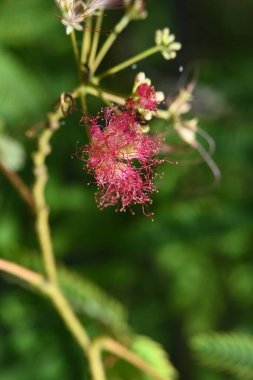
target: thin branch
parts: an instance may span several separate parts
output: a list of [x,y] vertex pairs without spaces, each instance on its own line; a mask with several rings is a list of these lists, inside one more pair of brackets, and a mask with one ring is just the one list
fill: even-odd
[[49,128],[43,130],[38,140],[38,146],[37,151],[33,154],[34,168],[35,182],[33,188],[33,192],[35,205],[36,221],[36,226],[37,234],[40,245],[46,273],[51,282],[55,284],[57,278],[56,271],[56,267],[48,219],[49,217],[49,211],[46,202],[44,193],[47,182],[47,168],[45,162],[46,158],[49,154],[51,149],[50,146],[50,142],[55,130],[59,128],[59,120],[63,115],[60,106],[57,111],[48,115],[49,123]]
[[120,33],[124,30],[129,23],[130,19],[128,15],[124,15],[115,27],[106,40],[100,50],[92,66],[92,72],[95,73],[95,72],[106,55],[117,38]]
[[90,340],[88,335],[84,327],[81,323],[78,318],[75,314],[70,304],[61,291],[57,286],[52,285],[50,288],[49,296],[52,302],[65,324],[68,329],[85,354],[88,355],[88,352]]
[[85,87],[85,89],[81,87],[80,86],[80,91],[84,91],[85,90],[87,94],[89,94],[99,98],[107,103],[108,101],[111,102],[116,103],[120,105],[124,105],[125,104],[125,100],[124,98],[119,96],[112,93],[110,93],[102,89],[90,86]]
[[77,68],[79,75],[81,75],[80,70],[80,57],[79,52],[78,45],[76,37],[76,34],[74,30],[73,30],[70,35],[71,39],[72,46],[75,59],[77,67]]
[[35,288],[43,294],[49,297],[69,330],[83,351],[87,354],[89,343],[89,338],[84,328],[74,313],[69,303],[58,287],[54,285],[49,282],[41,275],[24,267],[6,260],[0,259],[0,272],[3,272],[21,280]]
[[88,64],[88,60],[90,51],[91,43],[91,38],[92,20],[92,16],[88,17],[86,19],[85,29],[83,33],[83,38],[82,42],[81,55],[80,62],[81,60],[82,70],[84,65]]
[[[113,339],[109,337],[103,337],[96,339],[93,343],[93,351],[97,356],[97,352],[105,350],[126,361],[132,365],[148,375],[153,377],[158,380],[171,380],[168,378],[163,376],[155,369],[151,365],[147,363],[135,353],[131,351],[120,343]],[[103,380],[105,378],[100,378]]]
[[99,15],[97,16],[95,26],[94,34],[93,38],[89,60],[89,66],[92,72],[92,66],[94,62],[97,51],[97,49],[99,44],[100,32],[102,25],[103,20],[104,12],[105,11],[101,10]]
[[115,66],[110,68],[99,75],[95,78],[99,81],[104,78],[108,76],[113,75],[126,68],[144,59],[149,56],[161,51],[161,46],[156,45],[126,60]]
[[2,173],[15,188],[18,192],[22,199],[26,202],[29,207],[34,208],[34,202],[33,195],[30,189],[29,188],[18,174],[8,169],[0,162],[0,170]]
[[3,259],[0,259],[0,272],[3,272],[13,276],[17,278],[34,287],[38,290],[44,293],[45,293],[45,279],[39,274],[15,263],[13,263]]
[[89,355],[90,369],[92,377],[93,380],[106,380],[106,376],[102,358],[101,347],[98,343],[98,340],[95,339],[91,344],[89,350]]

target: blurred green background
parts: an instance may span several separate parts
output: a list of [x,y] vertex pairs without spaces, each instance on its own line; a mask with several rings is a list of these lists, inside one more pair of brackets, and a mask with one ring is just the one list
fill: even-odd
[[[252,210],[253,206],[251,174],[253,137],[252,126],[253,106],[253,57],[250,47],[253,37],[252,20],[253,4],[251,0],[208,0],[204,2],[200,0],[150,0],[148,4],[149,18],[145,21],[133,22],[124,33],[105,62],[106,68],[152,45],[154,30],[168,25],[183,44],[183,49],[174,62],[164,61],[161,56],[155,56],[114,78],[108,79],[106,85],[118,92],[129,93],[136,72],[144,70],[158,89],[162,89],[172,96],[186,82],[188,71],[199,72],[192,114],[200,118],[200,126],[214,137],[217,147],[214,158],[222,173],[222,180],[214,190],[206,190],[213,178],[205,163],[164,167],[165,178],[158,181],[159,192],[154,198],[152,209],[156,214],[153,222],[138,212],[134,215],[115,213],[112,208],[99,212],[94,201],[94,186],[87,186],[89,178],[82,169],[82,162],[71,158],[76,149],[76,143],[85,144],[85,133],[79,123],[80,115],[78,105],[75,114],[68,118],[53,140],[53,153],[48,159],[50,178],[47,190],[48,201],[51,207],[51,223],[56,254],[59,262],[92,280],[121,302],[128,311],[130,326],[139,333],[150,336],[164,345],[183,380],[220,380],[227,376],[204,369],[198,365],[189,349],[188,340],[194,333],[216,330],[253,333],[253,305]],[[12,148],[7,137],[17,139],[26,149],[26,161],[20,173],[28,183],[32,183],[31,154],[37,141],[25,137],[25,130],[45,119],[45,113],[50,110],[61,92],[70,90],[78,84],[70,42],[56,16],[58,11],[51,0],[2,0],[0,4],[0,151]],[[55,380],[82,379],[87,367],[78,349],[49,303],[23,288],[7,277],[0,277],[0,380]],[[19,261],[25,256],[27,264],[32,266],[38,255],[38,246],[34,234],[33,217],[4,177],[0,174],[0,255],[6,259]],[[119,10],[108,14],[102,39],[121,14]],[[90,101],[90,112],[97,112],[99,105]],[[89,321],[90,332],[96,332],[94,325]]]

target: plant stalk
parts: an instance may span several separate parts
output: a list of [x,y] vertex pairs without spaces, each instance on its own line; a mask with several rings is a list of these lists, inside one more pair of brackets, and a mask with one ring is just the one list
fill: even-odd
[[129,16],[126,13],[116,25],[102,46],[92,66],[92,73],[95,73],[97,69],[115,41],[120,33],[125,29],[128,24],[129,24],[130,20]]
[[91,44],[91,38],[92,20],[92,16],[90,16],[86,18],[86,22],[85,29],[83,33],[82,47],[81,52],[81,65],[83,69],[88,63],[89,56]]
[[159,46],[154,46],[150,48],[141,53],[140,53],[129,59],[105,71],[97,77],[95,78],[99,81],[104,78],[111,75],[115,74],[120,71],[148,57],[149,56],[161,51],[161,47]]
[[59,314],[63,320],[66,326],[73,336],[81,348],[84,353],[87,354],[89,349],[89,338],[84,328],[74,313],[69,303],[61,291],[56,285],[52,284],[48,281],[41,275],[24,267],[6,260],[0,259],[0,271],[4,272],[17,278],[24,282],[33,287],[41,293],[49,297]]
[[93,66],[95,58],[97,52],[98,44],[99,44],[100,32],[102,25],[104,15],[104,11],[102,9],[96,19],[94,34],[91,49],[89,60],[89,67],[92,73],[93,69]]

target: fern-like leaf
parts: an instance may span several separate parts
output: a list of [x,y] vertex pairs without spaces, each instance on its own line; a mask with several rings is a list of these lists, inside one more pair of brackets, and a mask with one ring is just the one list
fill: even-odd
[[212,334],[200,334],[193,337],[190,341],[190,345],[194,353],[203,364],[214,369],[227,372],[242,380],[253,380],[253,337],[234,333],[214,333]]
[[85,278],[77,274],[65,269],[61,269],[58,274],[60,282],[65,294],[77,313],[82,314],[98,322],[107,328],[116,335],[128,334],[129,330],[127,322],[127,313],[120,303],[108,295],[96,285]]

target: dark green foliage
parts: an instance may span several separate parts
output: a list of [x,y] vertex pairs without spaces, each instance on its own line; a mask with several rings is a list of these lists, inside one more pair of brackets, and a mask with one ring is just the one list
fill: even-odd
[[[21,2],[2,0],[1,4],[0,23],[0,43],[9,46],[14,46],[19,48],[33,45],[33,48],[37,48],[38,39],[39,37],[40,45],[46,42],[49,34],[54,33],[57,29],[57,25],[53,16],[53,15],[57,13],[56,7],[53,6],[53,2],[46,0],[42,1],[36,0],[28,0]],[[55,37],[53,36],[52,42],[56,42]]]
[[234,333],[214,333],[212,334],[200,334],[193,337],[190,341],[190,345],[194,353],[201,363],[211,368],[229,373],[240,379],[245,379],[249,380],[253,379],[253,336],[242,335]]
[[46,95],[39,79],[31,72],[21,64],[17,58],[6,50],[0,47],[0,72],[1,76],[0,97],[0,117],[7,122],[14,123],[21,120],[23,122],[30,118],[34,117],[38,112],[40,108],[45,102],[45,97]]
[[[170,354],[170,360],[178,370],[182,380],[224,380],[226,375],[203,368],[194,359],[188,344],[189,336],[202,332],[226,330],[243,331],[252,335],[253,306],[252,211],[253,111],[252,107],[253,63],[251,54],[252,32],[248,22],[236,22],[237,12],[230,13],[239,6],[241,19],[248,20],[253,11],[237,1],[192,1],[147,1],[151,17],[146,21],[132,23],[106,61],[108,67],[151,44],[154,29],[168,24],[183,44],[183,49],[176,61],[167,63],[157,56],[107,82],[117,91],[126,93],[131,88],[135,72],[145,70],[157,88],[173,94],[180,78],[180,84],[186,80],[187,71],[198,59],[199,76],[193,113],[200,117],[200,126],[212,135],[217,146],[214,158],[222,172],[222,180],[216,189],[206,189],[213,179],[205,164],[192,165],[186,160],[199,157],[185,149],[179,154],[170,154],[168,160],[180,161],[179,165],[163,164],[164,178],[157,178],[158,192],[150,209],[155,212],[154,223],[136,210],[136,215],[120,214],[109,208],[100,213],[94,202],[95,185],[82,169],[82,162],[71,158],[76,149],[76,143],[86,144],[86,135],[79,122],[81,116],[79,104],[75,105],[75,114],[69,117],[54,137],[52,155],[48,158],[49,180],[46,194],[50,209],[50,223],[58,263],[65,268],[60,275],[66,293],[92,336],[102,333],[110,333],[130,344],[136,333],[153,338],[136,338],[134,346],[150,363],[159,363],[165,372],[172,370],[161,348],[153,340],[161,343]],[[3,133],[22,143],[27,154],[26,166],[20,173],[28,184],[32,184],[32,172],[30,154],[35,148],[35,140],[28,140],[24,135],[25,129],[45,119],[45,113],[52,108],[60,93],[76,86],[75,62],[71,54],[71,45],[57,17],[53,0],[1,0],[0,8],[0,124],[4,126]],[[0,380],[71,380],[88,379],[86,363],[64,325],[47,300],[42,299],[9,277],[0,277]],[[0,175],[0,256],[38,270],[38,245],[34,235],[33,214],[28,211],[8,182]],[[201,349],[212,353],[219,349],[221,359],[227,350],[233,359],[239,353],[237,365],[245,363],[245,371],[251,371],[244,358],[253,355],[251,348],[244,349],[241,341],[236,340],[236,348],[224,348],[219,339],[233,339],[228,336],[211,335]],[[141,378],[140,372],[121,360],[114,361],[106,355],[108,380],[125,380]],[[102,40],[112,26],[111,17],[117,20],[120,10],[108,14],[101,36]],[[208,90],[227,107],[212,108]],[[89,98],[90,113],[97,112],[99,105]],[[170,127],[166,125],[168,143],[176,139]],[[231,36],[244,36],[236,45]],[[228,362],[237,374],[235,362]],[[193,344],[202,344],[200,335]],[[183,74],[178,71],[181,64],[184,68]],[[228,360],[225,356],[219,368]]]

